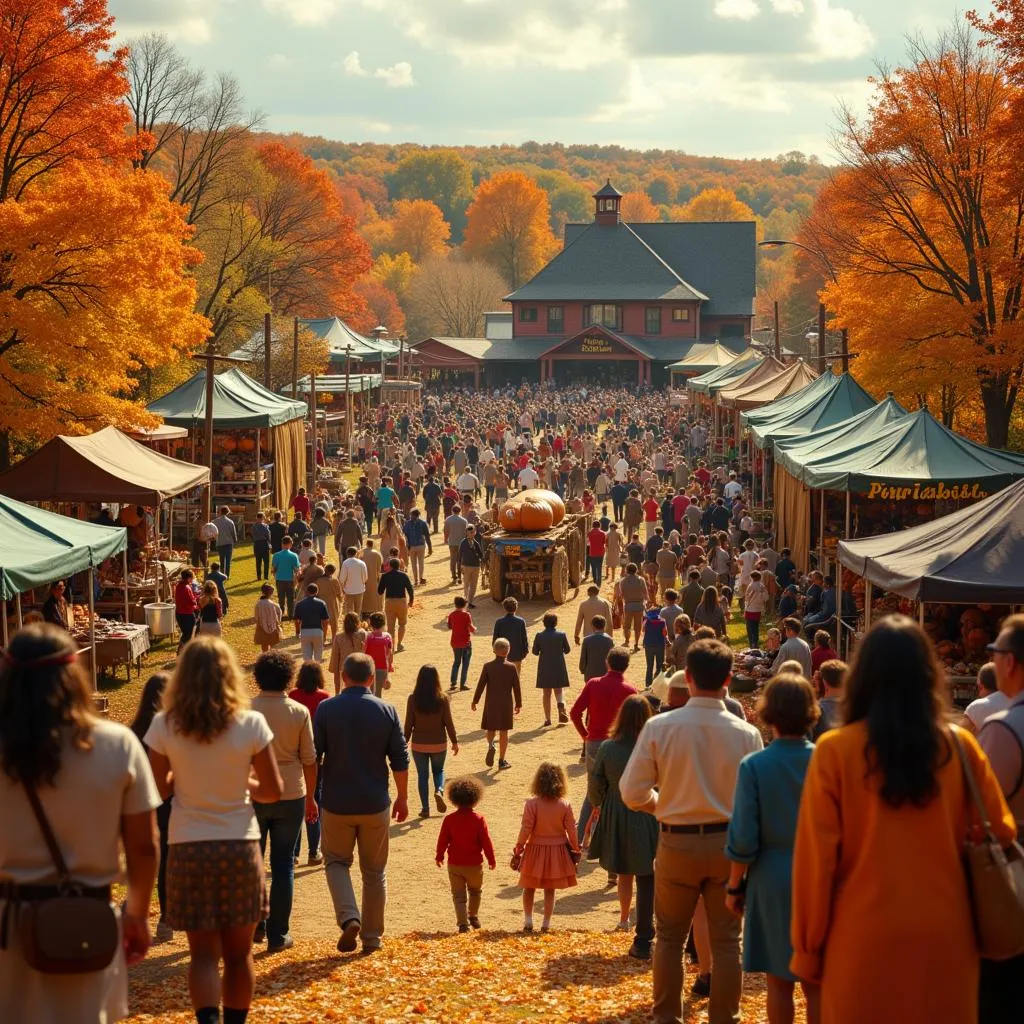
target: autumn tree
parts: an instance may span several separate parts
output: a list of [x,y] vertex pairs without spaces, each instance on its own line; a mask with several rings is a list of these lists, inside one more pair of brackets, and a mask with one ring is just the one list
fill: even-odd
[[407,252],[415,263],[420,263],[431,256],[443,254],[452,231],[438,206],[429,200],[397,200],[393,206],[392,218],[390,222],[391,232],[389,248],[392,253]]
[[434,257],[423,265],[410,286],[406,305],[408,319],[407,324],[410,337],[418,339],[430,336],[483,337],[484,312],[501,308],[506,286],[501,276],[488,263],[466,259],[455,253],[445,257]]
[[547,193],[521,172],[502,172],[481,183],[467,212],[467,226],[464,246],[468,255],[488,262],[499,271],[513,289],[532,277],[557,250],[557,242],[549,226],[549,205]]
[[624,194],[620,202],[620,213],[623,221],[630,223],[638,223],[655,222],[660,220],[660,213],[657,207],[651,200],[645,191],[635,191]]
[[[294,382],[312,374],[322,375],[328,371],[330,354],[327,340],[300,323],[296,337],[293,318],[274,316],[271,323],[270,368],[270,388],[275,391],[288,387]],[[246,347],[253,357],[251,362],[242,365],[241,369],[263,385],[265,378],[267,353],[263,331]]]
[[753,221],[757,219],[752,209],[738,200],[733,190],[722,187],[712,187],[701,191],[682,207],[674,207],[671,212],[671,220],[676,221],[716,222],[731,221]]
[[[838,283],[827,288],[827,298],[849,325],[857,348],[879,345],[915,348],[927,365],[948,364],[961,380],[970,371],[983,408],[988,444],[1005,447],[1024,360],[1020,299],[1024,283],[1024,188],[1017,172],[1016,141],[1007,133],[1002,114],[1017,97],[996,54],[983,52],[969,28],[959,23],[932,44],[909,42],[907,66],[881,72],[869,116],[863,124],[845,110],[840,133],[844,169],[820,195],[809,225],[838,272]],[[907,290],[892,283],[911,282],[912,293],[927,292],[928,302],[907,302]],[[858,297],[862,293],[880,297],[875,305]],[[862,318],[855,322],[850,314],[854,308]]]
[[44,441],[57,432],[79,432],[111,424],[129,428],[148,419],[136,396],[139,377],[195,348],[207,333],[208,323],[194,313],[195,285],[186,272],[201,256],[186,244],[189,233],[181,208],[168,201],[167,186],[158,176],[131,169],[137,143],[129,134],[123,98],[126,51],[113,48],[113,25],[102,0],[7,0],[0,18],[0,464],[8,464],[12,441],[18,445]]
[[460,154],[450,149],[430,149],[413,153],[401,160],[390,179],[390,189],[393,195],[401,199],[423,199],[434,203],[441,211],[445,221],[453,225],[460,223],[471,196],[473,186],[470,165]]
[[393,256],[386,253],[382,254],[375,260],[370,274],[392,292],[401,302],[417,272],[417,268],[408,252],[401,252]]
[[364,335],[371,336],[374,329],[379,325],[387,326],[390,337],[397,338],[404,336],[406,332],[406,320],[404,312],[394,292],[373,276],[360,279],[354,286],[355,293],[362,301],[364,310],[349,320],[352,327]]

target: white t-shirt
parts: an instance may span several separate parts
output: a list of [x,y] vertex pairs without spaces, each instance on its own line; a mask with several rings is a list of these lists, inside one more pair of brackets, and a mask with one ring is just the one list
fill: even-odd
[[303,547],[299,549],[298,554],[300,565],[304,568],[316,560],[316,552],[311,548]]
[[163,711],[156,715],[144,739],[148,747],[168,758],[174,777],[174,790],[169,830],[169,844],[177,844],[200,841],[258,839],[259,832],[248,790],[250,767],[253,757],[271,743],[273,734],[265,718],[257,712],[247,709],[237,713],[230,726],[212,742],[204,743],[180,734],[170,726]]
[[741,567],[740,576],[741,583],[745,585],[750,579],[750,575],[760,557],[757,551],[749,550],[745,550],[740,554],[738,559]]
[[527,489],[536,487],[539,481],[539,476],[535,470],[530,466],[526,466],[519,472],[518,477],[520,488]]
[[479,488],[479,482],[477,477],[473,473],[465,472],[458,476],[456,480],[456,489],[460,491],[473,491]]
[[986,720],[997,712],[1007,709],[1010,703],[1008,697],[1001,691],[997,690],[993,693],[970,702],[964,712],[978,731]]
[[742,487],[740,483],[735,480],[730,480],[724,484],[723,491],[724,496],[730,500],[735,498],[742,493]]
[[339,581],[345,594],[356,595],[364,593],[368,574],[366,564],[357,557],[350,557],[343,562],[339,572]]
[[620,457],[615,463],[613,468],[615,481],[620,483],[627,481],[629,470],[629,462],[624,458]]

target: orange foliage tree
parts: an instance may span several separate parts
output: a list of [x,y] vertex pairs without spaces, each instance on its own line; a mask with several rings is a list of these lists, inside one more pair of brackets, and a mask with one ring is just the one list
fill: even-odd
[[186,272],[201,256],[185,243],[190,233],[182,208],[169,202],[167,184],[156,175],[131,169],[136,143],[126,132],[124,52],[112,47],[112,23],[101,0],[6,0],[0,24],[0,466],[9,463],[12,447],[22,448],[60,432],[79,432],[109,424],[133,426],[149,419],[135,396],[140,375],[173,361],[202,342],[209,324],[193,312],[196,287]]
[[622,219],[628,223],[642,223],[660,221],[660,214],[658,208],[645,191],[636,191],[624,194],[620,203],[620,211]]
[[389,248],[392,253],[407,252],[415,263],[420,263],[431,256],[444,254],[451,231],[438,205],[428,200],[417,199],[413,200],[399,200],[394,203],[391,224],[391,238]]
[[973,379],[974,393],[983,406],[987,443],[1005,447],[1024,360],[1024,331],[1020,303],[1024,282],[1024,193],[1013,141],[1002,115],[1016,95],[998,59],[982,50],[968,27],[958,24],[931,45],[912,41],[907,66],[882,74],[865,124],[845,111],[841,131],[844,169],[820,195],[809,225],[837,271],[838,282],[826,288],[827,299],[850,329],[855,349],[882,348],[890,359],[899,348],[902,367],[920,376],[915,392],[926,393]]
[[405,315],[394,292],[375,277],[367,277],[359,280],[353,288],[362,302],[365,309],[350,320],[351,327],[369,337],[379,324],[387,327],[389,336],[396,339],[405,335],[406,331]]
[[676,221],[714,222],[723,221],[752,221],[757,219],[752,209],[746,204],[740,201],[732,190],[722,187],[712,187],[701,192],[687,203],[681,206],[673,207],[671,211],[671,220]]
[[550,211],[547,193],[524,174],[517,172],[502,172],[481,183],[468,210],[464,247],[468,255],[487,261],[502,274],[511,287],[515,288],[534,275],[555,252],[558,244],[551,230],[549,222]]

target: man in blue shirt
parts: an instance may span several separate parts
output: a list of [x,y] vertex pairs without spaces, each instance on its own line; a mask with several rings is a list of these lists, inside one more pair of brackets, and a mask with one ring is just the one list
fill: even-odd
[[256,568],[256,580],[269,580],[270,557],[272,542],[272,534],[263,512],[257,512],[251,531]]
[[[313,725],[317,755],[322,758],[322,851],[326,860],[325,873],[341,934],[337,947],[340,952],[354,952],[361,932],[363,953],[379,950],[384,923],[390,819],[401,822],[408,817],[407,792],[409,756],[402,726],[394,706],[374,697],[371,691],[375,675],[374,661],[365,654],[350,654],[342,666],[343,691],[337,696],[320,702]],[[362,907],[357,907],[350,874],[354,852],[357,847],[363,884]],[[389,792],[389,765],[396,784],[396,797],[392,805]]]
[[216,584],[221,602],[223,615],[226,617],[228,610],[228,596],[225,585],[228,578],[220,569],[220,564],[212,561],[204,579],[208,581],[213,580]]
[[395,490],[386,483],[382,482],[376,493],[376,504],[377,508],[378,522],[382,525],[386,516],[387,512],[394,508],[397,497]]
[[432,554],[432,546],[428,524],[422,520],[419,509],[413,508],[410,513],[410,517],[402,526],[409,552],[413,580],[419,586],[426,582],[424,577],[425,557],[427,553]]
[[299,557],[292,549],[294,541],[290,535],[286,535],[282,540],[282,549],[274,554],[272,558],[272,565],[277,591],[278,599],[285,617],[291,618],[294,610],[295,582],[295,577],[300,567]]

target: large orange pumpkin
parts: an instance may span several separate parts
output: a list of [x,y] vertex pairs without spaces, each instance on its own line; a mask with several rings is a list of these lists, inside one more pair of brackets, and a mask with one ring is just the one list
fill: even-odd
[[238,450],[245,452],[251,452],[255,451],[256,443],[254,438],[244,438],[238,441]]
[[552,510],[553,516],[553,521],[551,525],[557,525],[564,519],[566,512],[565,504],[556,492],[544,489],[534,488],[518,492],[511,500],[515,502],[521,502],[527,500],[539,500],[548,504]]
[[554,512],[552,506],[545,500],[533,497],[526,497],[519,504],[521,528],[524,532],[541,532],[552,527],[554,520]]
[[509,501],[502,505],[499,510],[498,517],[500,527],[511,532],[518,532],[522,530],[521,517],[521,506],[519,502]]
[[220,446],[222,450],[229,452],[236,450],[238,446],[237,440],[229,435],[224,437],[220,441]]

